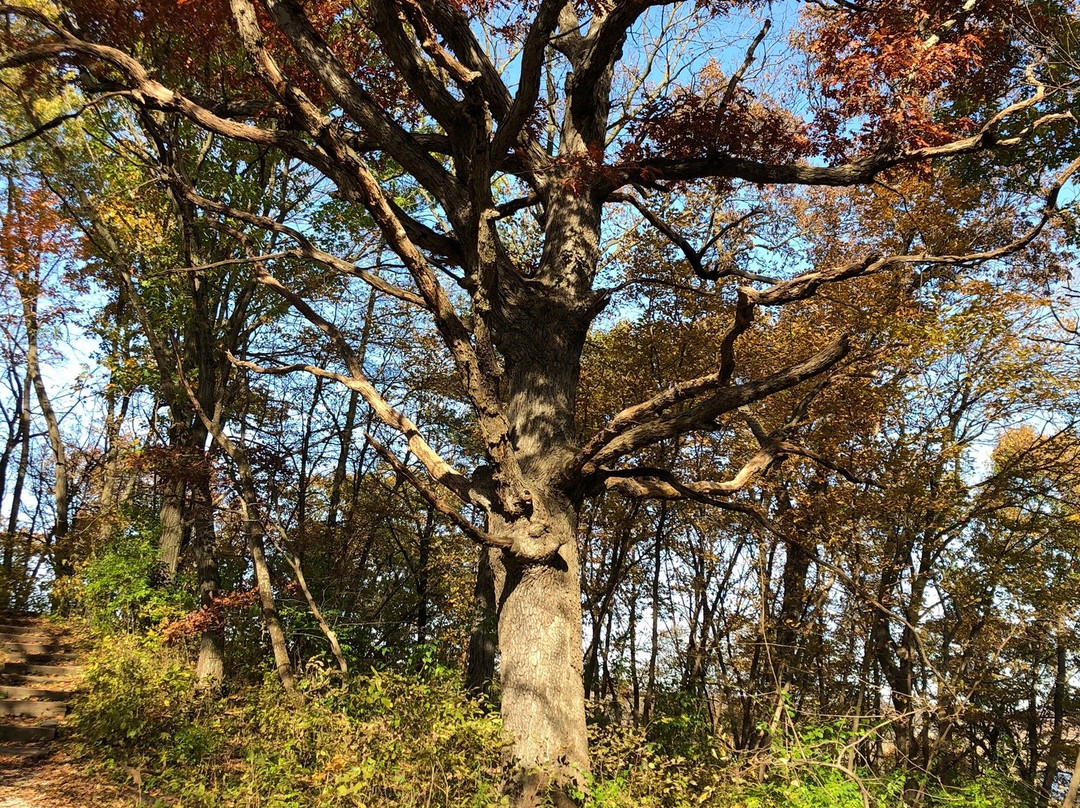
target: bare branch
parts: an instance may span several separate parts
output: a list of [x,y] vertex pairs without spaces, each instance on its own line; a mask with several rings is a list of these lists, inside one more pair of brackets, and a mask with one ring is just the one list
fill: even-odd
[[[288,237],[298,245],[296,249],[283,251],[273,256],[264,256],[264,260],[273,257],[289,257],[310,260],[337,271],[360,279],[378,291],[427,310],[427,303],[419,296],[388,282],[377,274],[359,268],[354,264],[317,248],[304,234],[269,217],[250,213],[201,196],[184,179],[171,175],[170,180],[173,187],[179,191],[185,199],[197,207]],[[236,263],[248,263],[259,259],[236,259]]]
[[454,507],[439,497],[437,493],[368,432],[366,438],[368,442],[383,459],[403,478],[433,507],[440,513],[447,517],[469,538],[481,545],[508,549],[513,543],[509,538],[488,533],[477,528]]
[[346,364],[348,375],[337,373],[312,365],[300,364],[278,367],[265,367],[230,356],[230,362],[259,374],[282,375],[300,371],[336,381],[357,392],[382,422],[404,436],[409,448],[425,467],[431,477],[464,501],[470,501],[468,479],[449,465],[429,444],[412,421],[393,407],[375,388],[364,374],[362,362],[340,331],[311,308],[306,302],[264,270],[258,277],[259,282],[279,294],[300,314],[325,335]]
[[1028,98],[1009,105],[988,119],[974,135],[944,144],[899,152],[878,152],[839,166],[813,166],[805,163],[769,164],[722,154],[713,154],[685,160],[660,157],[649,158],[613,168],[608,174],[608,184],[600,191],[606,196],[624,185],[657,180],[682,181],[716,177],[739,179],[762,184],[786,184],[828,186],[849,186],[870,182],[880,173],[893,167],[1017,146],[1039,128],[1057,121],[1075,119],[1072,113],[1044,115],[1011,137],[1001,139],[995,131],[1005,119],[1035,106],[1047,98],[1045,87],[1036,84],[1035,92]]
[[282,33],[287,37],[302,60],[336,101],[375,142],[410,172],[450,211],[467,203],[460,185],[441,164],[424,151],[394,119],[368,96],[318,33],[297,0],[265,0],[265,5]]
[[752,42],[747,51],[743,62],[730,79],[718,108],[723,109],[727,107],[733,99],[740,83],[744,77],[746,72],[755,59],[755,52],[771,28],[771,20],[767,19],[759,33]]
[[770,440],[744,464],[734,477],[726,481],[701,481],[681,483],[666,469],[646,468],[603,470],[599,473],[605,478],[605,486],[610,479],[633,479],[641,486],[642,492],[637,495],[663,499],[676,499],[689,496],[710,498],[727,497],[742,490],[757,476],[789,453],[789,444]]
[[442,57],[436,61],[453,76],[464,87],[479,78],[479,74],[461,65],[440,46],[423,12],[408,0],[373,0],[369,4],[374,29],[392,62],[397,66],[410,89],[446,132],[461,132],[467,117],[460,101],[454,97],[426,61],[411,32],[406,30],[407,22],[422,40],[423,49],[430,55],[437,54]]
[[[719,371],[705,376],[679,383],[649,400],[625,409],[614,417],[604,429],[591,438],[567,465],[564,477],[571,482],[580,474],[589,475],[608,463],[668,437],[710,428],[717,417],[796,385],[828,370],[846,355],[848,348],[847,337],[841,337],[810,358],[757,381],[729,387],[723,386]],[[663,415],[676,405],[705,395],[709,396],[678,414]]]
[[436,33],[433,29],[423,9],[416,0],[394,0],[405,10],[405,15],[419,36],[421,46],[441,69],[446,71],[462,88],[468,87],[481,78],[481,73],[464,65],[440,44]]
[[558,24],[561,10],[567,5],[566,0],[541,0],[521,50],[518,88],[511,107],[496,132],[491,148],[494,168],[499,168],[505,155],[523,134],[525,125],[534,112],[539,95],[546,47]]
[[35,126],[30,132],[5,143],[0,143],[0,151],[12,148],[35,139],[56,128],[66,122],[74,119],[91,109],[112,98],[126,96],[127,92],[110,92],[102,95],[87,103],[81,105],[75,110],[61,114],[45,122]]
[[872,254],[858,261],[824,270],[804,273],[789,280],[777,283],[763,291],[744,286],[740,288],[756,306],[778,306],[806,299],[815,294],[820,286],[909,265],[953,265],[981,263],[1005,257],[1020,251],[1034,241],[1053,217],[1057,214],[1059,197],[1064,186],[1080,168],[1080,158],[1077,158],[1062,171],[1044,194],[1044,206],[1035,224],[1015,240],[999,247],[974,253],[949,255],[909,254],[882,257],[878,254]]
[[502,120],[511,106],[510,94],[503,82],[498,71],[471,30],[469,20],[457,4],[443,0],[425,0],[423,6],[426,14],[462,63],[480,74],[480,87],[495,119]]

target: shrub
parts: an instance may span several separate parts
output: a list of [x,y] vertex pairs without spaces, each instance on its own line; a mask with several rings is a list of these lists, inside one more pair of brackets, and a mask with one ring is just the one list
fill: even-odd
[[377,672],[336,684],[328,676],[318,675],[305,679],[306,701],[302,704],[283,701],[278,684],[269,680],[257,697],[246,701],[242,747],[232,754],[245,762],[234,789],[252,804],[278,808],[312,804],[334,808],[438,806],[490,806],[496,802],[502,750],[500,721],[461,697],[458,679],[441,669],[428,670],[421,677]]
[[73,717],[77,735],[84,745],[110,762],[137,766],[156,763],[166,765],[201,761],[209,754],[214,744],[213,735],[200,721],[204,708],[204,699],[196,692],[194,675],[186,661],[157,641],[122,635],[103,639],[90,657],[85,670],[83,690],[75,702]]
[[81,568],[82,587],[77,590],[80,603],[92,625],[99,630],[111,631],[117,628],[128,631],[149,628],[166,618],[179,616],[191,606],[190,599],[160,586],[161,566],[157,559],[156,541],[147,533],[135,533],[119,536],[89,559]]

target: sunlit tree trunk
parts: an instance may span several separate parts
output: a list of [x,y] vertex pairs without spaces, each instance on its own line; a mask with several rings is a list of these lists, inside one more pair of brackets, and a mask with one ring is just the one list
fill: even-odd
[[[519,536],[514,548],[499,554],[497,569],[498,637],[501,662],[501,711],[519,781],[512,790],[515,805],[531,808],[550,798],[558,806],[574,804],[564,784],[573,780],[582,785],[589,770],[583,678],[581,589],[577,531],[580,505],[557,487],[558,464],[573,450],[574,416],[581,355],[588,323],[579,301],[562,289],[548,289],[519,309],[519,318],[505,323],[500,338],[506,365],[509,421],[519,463],[533,501],[533,512],[543,518],[542,533]],[[493,514],[490,527],[495,535],[507,528],[499,516]],[[557,548],[545,557],[541,548]]]
[[[216,555],[216,533],[208,475],[204,470],[192,491],[192,549],[196,567],[200,605],[206,609],[213,609],[215,600],[221,593],[221,587],[218,561]],[[224,678],[225,658],[225,635],[223,622],[218,622],[205,629],[200,636],[199,653],[196,665],[196,678],[202,688],[214,688],[221,684]]]

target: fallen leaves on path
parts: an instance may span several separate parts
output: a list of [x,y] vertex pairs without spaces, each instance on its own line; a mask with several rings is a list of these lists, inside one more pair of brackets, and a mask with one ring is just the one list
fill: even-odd
[[9,758],[0,758],[0,808],[130,808],[140,802],[134,793],[125,794],[123,790],[99,777],[88,774],[83,767],[61,752],[39,761],[27,762]]

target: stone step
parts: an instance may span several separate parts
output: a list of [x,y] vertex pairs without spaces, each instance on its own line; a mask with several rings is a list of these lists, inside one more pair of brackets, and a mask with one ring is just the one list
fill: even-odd
[[39,699],[63,701],[70,697],[74,691],[54,688],[45,688],[0,684],[0,698],[9,699]]
[[48,637],[32,637],[10,638],[0,637],[0,649],[25,649],[31,646],[35,646],[45,649],[45,652],[59,652],[64,653],[76,650],[75,646],[63,639]]
[[4,663],[0,670],[0,675],[5,675],[25,676],[29,675],[38,676],[46,676],[66,678],[77,678],[83,670],[80,666],[61,666],[33,663],[15,663]]
[[13,725],[0,724],[0,742],[12,742],[22,744],[51,741],[56,738],[57,728],[55,721],[47,721],[35,726]]
[[62,666],[77,661],[78,655],[68,652],[33,652],[0,648],[0,661],[15,664],[58,665]]
[[40,626],[48,625],[43,619],[38,616],[24,614],[0,613],[0,624],[27,626],[31,625]]
[[10,686],[33,687],[42,687],[48,689],[61,689],[67,691],[73,691],[77,689],[78,679],[30,674],[0,673],[0,689]]
[[[6,664],[10,666],[57,667],[64,667],[75,660],[74,656],[70,659],[60,659],[47,655],[16,655],[8,654],[0,658],[5,661],[1,664]],[[4,679],[5,673],[0,669],[0,679]],[[59,674],[46,674],[45,675],[56,676]]]
[[36,624],[18,625],[5,624],[0,621],[0,635],[12,635],[22,638],[41,638],[45,640],[65,635],[66,631],[59,629],[54,629]]
[[17,641],[33,641],[51,642],[59,641],[70,633],[62,630],[51,630],[30,626],[25,627],[13,626],[0,626],[0,639],[9,639]]
[[64,702],[56,701],[38,701],[18,699],[0,699],[0,716],[12,716],[38,718],[51,718],[66,715],[69,706]]
[[8,746],[0,745],[0,758],[19,758],[25,760],[31,760],[41,758],[48,755],[48,748],[44,746]]

